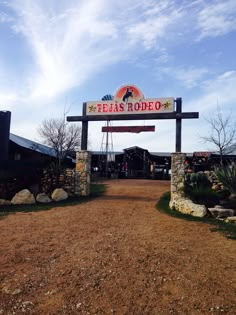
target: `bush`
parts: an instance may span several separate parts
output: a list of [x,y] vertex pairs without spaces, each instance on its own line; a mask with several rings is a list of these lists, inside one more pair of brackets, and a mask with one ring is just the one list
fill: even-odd
[[231,194],[236,194],[236,163],[232,163],[225,166],[220,166],[215,168],[215,174],[217,178],[224,186],[226,188],[230,191]]
[[195,173],[187,174],[185,178],[185,181],[186,185],[190,185],[192,187],[211,187],[211,183],[206,174],[202,172],[198,172],[200,173]]
[[185,193],[194,203],[206,205],[204,206],[208,207],[212,207],[219,203],[219,195],[210,188],[202,187],[189,187],[185,189]]
[[225,200],[229,198],[230,194],[229,190],[227,189],[222,189],[218,191],[216,191],[216,192],[219,197],[220,200]]
[[211,187],[211,183],[208,178],[206,174],[205,174],[201,172],[197,173],[187,174],[185,180],[184,192],[186,196],[196,203],[205,205],[207,207],[211,207],[215,205],[219,202],[219,197],[217,193],[213,191]]

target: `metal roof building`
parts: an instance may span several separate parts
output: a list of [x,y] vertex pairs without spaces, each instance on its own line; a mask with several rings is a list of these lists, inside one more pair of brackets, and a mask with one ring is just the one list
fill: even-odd
[[40,144],[34,141],[21,137],[14,134],[10,133],[10,141],[11,141],[17,145],[26,149],[27,149],[38,152],[39,153],[47,155],[52,157],[56,157],[56,153],[54,149],[49,147],[45,145]]

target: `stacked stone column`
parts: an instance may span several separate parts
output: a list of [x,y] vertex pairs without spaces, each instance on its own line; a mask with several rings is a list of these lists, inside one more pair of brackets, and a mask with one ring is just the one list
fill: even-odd
[[81,196],[88,196],[90,193],[90,183],[91,163],[91,153],[87,151],[83,150],[76,153],[76,180],[75,178],[76,184],[76,189],[75,194]]
[[185,175],[185,166],[186,154],[184,153],[172,153],[171,160],[171,201],[183,196],[183,192]]
[[182,213],[187,214],[198,217],[204,217],[207,213],[206,206],[197,204],[194,203],[184,195],[184,189],[185,171],[185,167],[186,153],[172,153],[172,161],[171,192],[171,199],[169,205],[171,209],[174,209]]

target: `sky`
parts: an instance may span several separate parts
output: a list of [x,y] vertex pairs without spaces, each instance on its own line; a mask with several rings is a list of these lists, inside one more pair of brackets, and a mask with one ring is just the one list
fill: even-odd
[[[62,117],[65,112],[69,116],[82,115],[82,103],[88,101],[96,101],[108,94],[114,95],[115,91],[124,84],[134,84],[141,90],[146,98],[173,97],[181,97],[183,102],[183,112],[199,112],[199,119],[182,120],[182,152],[214,150],[213,146],[203,142],[202,137],[208,135],[210,131],[207,119],[215,114],[218,107],[224,116],[231,115],[232,122],[236,122],[236,0],[230,0],[135,0],[7,0],[0,0],[0,110],[11,110],[11,132],[31,140],[42,142],[37,131],[43,120]],[[138,146],[153,152],[175,152],[175,120],[140,120],[138,121],[111,121],[112,126],[123,125],[156,125],[156,131],[137,134],[125,133],[112,133],[112,142],[114,151],[120,151],[131,146]],[[100,151],[104,143],[104,134],[100,131],[106,122],[89,122],[89,150]]]

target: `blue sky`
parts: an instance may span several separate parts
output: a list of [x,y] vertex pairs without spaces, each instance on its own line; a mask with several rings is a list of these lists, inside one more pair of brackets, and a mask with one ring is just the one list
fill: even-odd
[[[216,110],[218,105],[225,116],[231,113],[233,123],[236,119],[235,105],[236,101],[236,0],[198,0],[194,1],[184,0],[136,0],[11,0],[0,0],[0,110],[10,110],[12,114],[11,132],[29,139],[41,141],[36,130],[44,119],[61,117],[66,109],[69,116],[82,114],[82,102],[99,100],[106,94],[113,94],[122,85],[128,83],[138,86],[147,98],[170,97],[183,97],[183,111],[198,111],[201,118],[183,121],[182,134],[182,152],[190,152],[214,149],[210,145],[203,142],[200,137],[209,134],[209,127],[205,119],[210,117]],[[156,152],[160,151],[173,152],[175,148],[175,120],[139,121],[113,122],[112,125],[156,125],[156,133],[128,134],[113,134],[113,144],[115,152],[136,145]],[[91,150],[100,150],[102,141],[101,127],[106,123],[89,123],[89,141]]]

